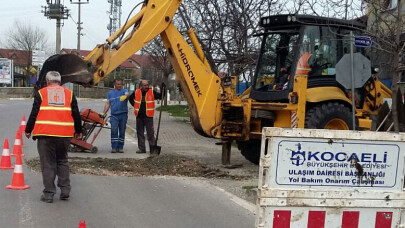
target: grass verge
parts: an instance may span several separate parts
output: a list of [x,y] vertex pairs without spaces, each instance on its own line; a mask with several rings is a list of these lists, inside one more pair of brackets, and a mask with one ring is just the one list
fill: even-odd
[[[162,107],[163,109],[163,111],[165,111],[169,112],[171,116],[178,117],[188,117],[190,116],[189,109],[187,105],[167,105]],[[158,112],[160,109],[160,107],[158,107],[157,110]]]

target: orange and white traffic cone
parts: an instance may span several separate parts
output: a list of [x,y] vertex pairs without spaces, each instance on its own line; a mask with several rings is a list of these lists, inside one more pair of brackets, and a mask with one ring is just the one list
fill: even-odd
[[19,130],[22,132],[25,132],[26,124],[25,114],[24,116],[23,114],[22,119]]
[[9,150],[9,143],[7,137],[4,141],[3,150],[0,165],[0,169],[12,169],[15,167],[12,167],[11,162]]
[[86,224],[85,220],[80,220],[78,228],[86,228]]
[[30,187],[27,185],[25,185],[23,170],[22,164],[22,160],[21,155],[17,155],[15,166],[11,183],[11,185],[6,186],[6,189],[21,190],[29,189]]
[[[23,139],[22,135],[23,137],[23,131],[21,131],[20,127],[18,131],[17,129],[18,138],[20,139],[21,143],[21,147],[24,147]],[[24,131],[25,133],[25,130]]]
[[22,139],[21,134],[21,133],[22,132],[18,131],[17,130],[14,143],[13,147],[13,151],[11,155],[11,156],[15,156],[19,154],[19,155],[24,156],[23,152],[22,154],[21,137]]

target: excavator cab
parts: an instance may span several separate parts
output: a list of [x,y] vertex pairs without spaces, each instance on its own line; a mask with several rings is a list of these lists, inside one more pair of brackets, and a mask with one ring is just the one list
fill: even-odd
[[[277,15],[261,18],[261,25],[264,29],[264,33],[262,33],[262,43],[254,78],[250,97],[258,101],[267,102],[288,102],[290,92],[292,92],[294,87],[294,77],[297,75],[304,75],[308,77],[308,81],[307,88],[330,86],[341,87],[336,81],[336,65],[343,55],[349,52],[350,48],[350,32],[356,35],[360,35],[360,29],[364,29],[364,25],[358,22],[304,15]],[[363,52],[360,47],[353,52]]]

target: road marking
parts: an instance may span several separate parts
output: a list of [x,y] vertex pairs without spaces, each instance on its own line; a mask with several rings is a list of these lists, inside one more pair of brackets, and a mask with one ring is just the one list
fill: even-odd
[[20,194],[19,197],[20,210],[18,214],[19,222],[19,227],[29,228],[33,228],[34,227],[32,214],[32,210],[29,199],[27,194]]

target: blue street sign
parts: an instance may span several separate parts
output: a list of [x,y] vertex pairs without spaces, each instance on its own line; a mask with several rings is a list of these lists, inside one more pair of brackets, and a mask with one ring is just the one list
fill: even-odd
[[354,40],[354,45],[358,47],[368,47],[372,46],[374,42],[371,39],[371,37],[355,37]]

